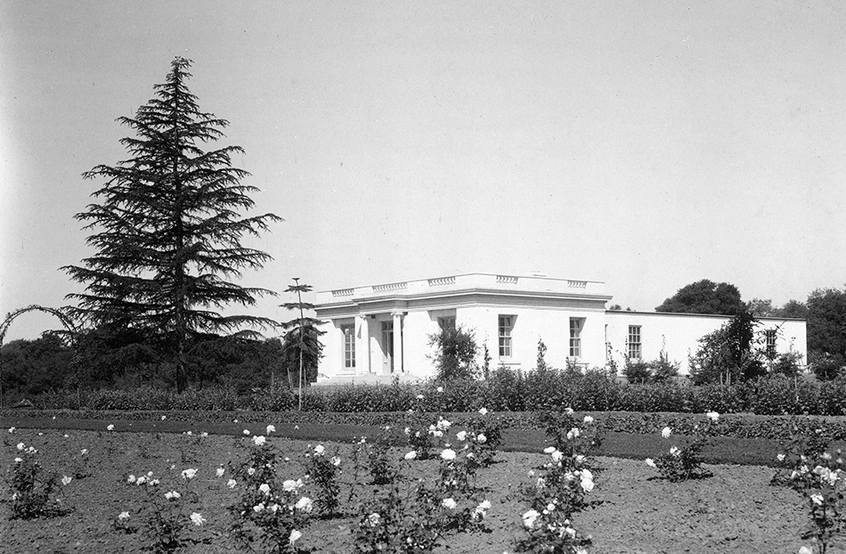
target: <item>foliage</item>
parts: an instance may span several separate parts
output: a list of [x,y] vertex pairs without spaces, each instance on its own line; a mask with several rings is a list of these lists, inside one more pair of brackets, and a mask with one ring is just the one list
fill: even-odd
[[[127,486],[143,488],[145,499],[141,508],[144,532],[150,542],[150,548],[155,554],[175,551],[193,544],[210,543],[210,537],[193,538],[186,533],[190,523],[200,528],[205,522],[202,514],[193,510],[199,503],[198,495],[191,490],[191,483],[198,470],[189,468],[181,472],[180,487],[174,483],[171,487],[162,486],[160,478],[155,477],[152,471],[138,477],[129,474],[127,481]],[[127,533],[136,532],[137,528],[132,527],[128,522],[119,516],[114,526],[117,531]]]
[[817,351],[809,353],[810,367],[816,377],[823,381],[831,380],[839,376],[846,365],[846,356],[838,354],[821,353]]
[[[718,425],[719,414],[715,412],[709,412],[706,416],[707,422],[703,425],[709,429],[704,429],[698,425],[694,427],[693,438],[683,442],[681,447],[672,445],[667,453],[663,453],[654,459],[647,459],[646,464],[657,469],[661,478],[673,482],[709,477],[711,473],[701,467],[702,462],[701,451],[715,431],[713,427]],[[662,436],[668,440],[673,434],[670,427],[665,427],[662,431]]]
[[340,470],[341,458],[336,455],[331,457],[327,456],[324,446],[319,444],[311,451],[305,454],[304,469],[308,478],[309,484],[313,483],[316,488],[315,501],[319,514],[325,517],[330,517],[338,514],[340,487],[338,481]]
[[703,279],[685,286],[678,290],[675,295],[665,300],[662,304],[654,309],[659,312],[714,314],[734,315],[741,312],[744,308],[740,293],[736,286],[725,282],[715,283],[707,279]]
[[[317,328],[323,322],[317,319],[304,316],[304,310],[314,310],[314,304],[302,301],[301,294],[312,291],[312,286],[305,284],[299,284],[299,279],[295,278],[295,284],[287,286],[285,293],[297,293],[297,302],[286,303],[282,305],[285,309],[299,311],[299,316],[282,324],[285,334],[282,349],[287,376],[292,388],[300,388],[316,381],[318,374],[318,364],[322,356],[323,346],[318,337],[326,333]],[[302,366],[302,375],[299,374]]]
[[816,352],[832,355],[846,355],[846,312],[846,290],[828,289],[817,289],[810,294],[807,301],[807,345],[809,352]]
[[802,371],[799,363],[802,357],[801,353],[795,352],[787,352],[776,355],[776,357],[770,364],[769,373],[783,375],[790,377],[798,377]]
[[644,360],[629,358],[627,356],[623,372],[626,378],[629,383],[637,383],[644,384],[652,381],[652,368],[650,363]]
[[138,109],[134,117],[122,117],[117,120],[137,133],[120,141],[132,157],[113,166],[98,165],[83,176],[106,181],[93,195],[101,200],[75,216],[94,232],[86,240],[97,252],[77,266],[63,267],[73,280],[86,284],[85,292],[68,295],[79,304],[67,310],[71,316],[94,327],[115,331],[132,328],[146,331],[148,342],[174,362],[176,387],[182,391],[187,383],[186,351],[190,340],[200,334],[219,331],[231,332],[246,326],[271,326],[276,323],[268,319],[245,315],[225,315],[216,310],[232,304],[252,306],[260,295],[275,294],[267,289],[243,287],[228,279],[240,277],[242,269],[258,269],[271,258],[267,253],[241,246],[242,235],[258,235],[279,218],[274,213],[242,218],[237,211],[251,209],[254,204],[248,195],[258,189],[240,183],[249,173],[231,165],[231,157],[243,151],[235,145],[205,152],[200,145],[220,139],[229,122],[199,110],[197,99],[186,87],[191,61],[176,57],[164,84],[155,85],[156,96]]
[[691,378],[695,384],[713,383],[730,384],[737,381],[757,377],[766,373],[760,350],[755,348],[755,328],[758,324],[757,319],[748,310],[741,310],[725,325],[719,329],[707,334],[699,339],[699,346],[695,354],[690,357]]
[[[844,511],[843,507],[844,493],[844,463],[839,448],[834,455],[827,450],[830,439],[821,428],[814,429],[810,434],[794,426],[792,436],[783,453],[778,454],[779,466],[770,483],[776,485],[789,486],[802,494],[806,502],[809,518],[808,524],[802,535],[803,539],[812,539],[821,553],[826,553],[833,539],[844,533]],[[799,552],[812,552],[807,547],[803,547]]]
[[429,335],[429,345],[435,350],[431,357],[436,369],[437,380],[446,382],[458,379],[476,378],[480,372],[476,359],[478,352],[478,348],[475,338],[474,332],[459,325],[455,327],[447,326],[441,329],[439,333]]
[[311,499],[300,494],[303,484],[302,479],[289,479],[282,481],[277,477],[278,455],[269,441],[263,435],[251,438],[247,459],[240,464],[230,465],[233,478],[229,486],[241,488],[241,498],[228,509],[233,518],[232,535],[243,548],[250,548],[253,543],[258,542],[269,552],[276,554],[300,552],[299,539],[313,509],[313,503]]
[[53,517],[63,515],[67,512],[61,505],[61,500],[56,493],[60,493],[58,477],[45,471],[37,458],[38,451],[32,446],[28,447],[21,441],[17,446],[17,454],[9,470],[8,484],[12,492],[10,508],[10,519],[33,519],[41,517]]

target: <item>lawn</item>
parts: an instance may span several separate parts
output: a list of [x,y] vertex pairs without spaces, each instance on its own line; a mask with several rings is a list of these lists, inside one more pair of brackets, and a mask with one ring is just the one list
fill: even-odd
[[[249,442],[242,432],[265,433],[264,425],[235,422],[207,424],[197,421],[24,420],[7,418],[0,420],[3,428],[16,427],[15,433],[4,432],[0,468],[12,467],[19,441],[35,448],[44,467],[65,475],[76,472],[87,477],[73,479],[63,490],[63,504],[71,511],[62,517],[29,521],[9,520],[9,489],[4,489],[0,512],[0,535],[10,552],[142,552],[148,542],[142,533],[122,534],[112,530],[112,521],[125,510],[136,523],[145,500],[138,487],[125,483],[129,474],[140,475],[150,471],[162,479],[162,491],[187,487],[179,472],[189,468],[199,470],[189,486],[197,494],[188,508],[202,514],[208,522],[201,527],[188,526],[189,535],[201,543],[187,547],[186,552],[230,552],[237,549],[229,533],[232,517],[226,508],[236,502],[239,492],[226,486],[233,464],[245,459]],[[772,461],[779,448],[774,442],[746,439],[720,439],[705,453],[708,460],[724,462],[706,465],[713,477],[680,483],[663,482],[641,459],[665,451],[674,439],[617,433],[606,436],[588,509],[574,515],[573,524],[580,533],[593,536],[592,553],[723,552],[796,552],[803,543],[799,535],[806,521],[801,495],[789,489],[768,485],[774,470],[760,464]],[[448,535],[435,552],[510,552],[522,535],[521,516],[528,508],[518,488],[533,481],[528,472],[538,470],[549,457],[540,453],[545,445],[541,431],[506,431],[504,451],[497,453],[497,463],[480,471],[476,485],[491,505],[486,522],[487,532]],[[353,437],[374,436],[377,427],[309,424],[296,426],[277,424],[269,443],[288,459],[278,468],[281,478],[303,477],[303,455],[319,442],[341,458],[341,517],[314,520],[303,531],[302,546],[314,552],[352,552],[357,519],[356,499],[367,499],[371,487],[352,471]],[[436,459],[406,463],[405,486],[411,487],[417,478],[434,479],[438,466]],[[408,448],[394,448],[391,455],[398,463]],[[218,467],[227,468],[222,478],[215,473]],[[115,431],[105,430],[110,422]]]

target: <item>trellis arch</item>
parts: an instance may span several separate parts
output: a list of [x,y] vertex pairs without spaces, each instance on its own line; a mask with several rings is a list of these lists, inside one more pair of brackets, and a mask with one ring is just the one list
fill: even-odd
[[39,311],[53,315],[59,319],[72,336],[76,333],[76,328],[71,319],[58,309],[37,305],[31,305],[26,307],[18,309],[8,314],[0,326],[0,348],[2,348],[6,334],[13,320],[25,313],[32,311]]
[[[32,305],[18,309],[8,314],[0,325],[0,351],[4,342],[5,336],[12,322],[19,316],[25,313],[33,311],[39,311],[50,314],[59,319],[70,334],[72,342],[75,338],[77,329],[72,320],[66,315],[58,309],[37,305]],[[0,408],[3,408],[3,400],[2,365],[2,359],[0,359]]]

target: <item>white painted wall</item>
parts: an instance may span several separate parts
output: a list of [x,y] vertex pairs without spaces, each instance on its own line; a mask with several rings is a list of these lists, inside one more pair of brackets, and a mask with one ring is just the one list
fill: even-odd
[[[615,311],[607,311],[606,315],[607,329],[606,339],[611,348],[611,354],[619,369],[624,366],[627,347],[629,325],[639,325],[641,329],[642,359],[649,361],[656,360],[663,349],[667,353],[669,360],[680,364],[680,374],[684,375],[689,374],[688,359],[697,350],[699,338],[718,329],[731,319],[727,316]],[[806,326],[804,320],[789,320],[770,318],[763,318],[756,332],[763,333],[765,329],[778,329],[776,347],[779,353],[795,351],[802,355],[802,365],[806,364]]]

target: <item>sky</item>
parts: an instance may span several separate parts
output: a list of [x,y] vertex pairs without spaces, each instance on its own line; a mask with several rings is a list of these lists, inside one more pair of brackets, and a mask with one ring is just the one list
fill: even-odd
[[[33,304],[52,307],[68,305],[65,294],[84,290],[59,269],[92,254],[76,214],[85,210],[100,183],[80,177],[97,164],[113,165],[128,156],[118,141],[132,132],[116,122],[148,101],[178,55],[194,61],[188,85],[203,109],[231,122],[218,146],[241,145],[246,153],[233,161],[252,175],[244,182],[260,188],[252,215],[273,212],[286,220],[261,237],[244,242],[274,256],[260,271],[244,273],[241,284],[275,289],[281,296],[262,299],[247,313],[283,320],[294,317],[278,305],[293,299],[282,292],[296,277],[320,290],[475,272],[510,274],[545,273],[551,277],[604,281],[613,303],[648,312],[685,285],[703,279],[736,284],[744,299],[805,300],[812,290],[846,286],[846,32],[846,4],[840,2],[708,1],[373,2],[76,1],[7,0],[0,3],[0,315]],[[52,317],[29,313],[14,321],[5,339],[32,338],[61,325]]]

